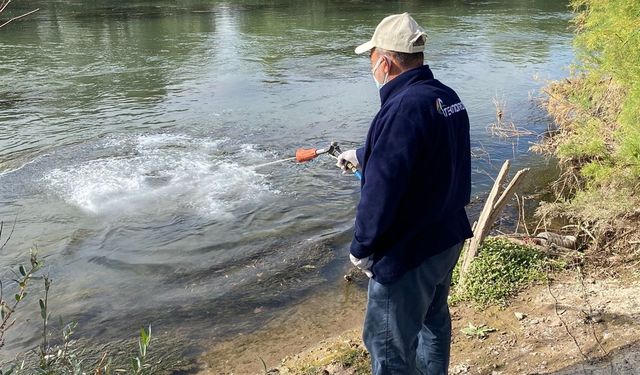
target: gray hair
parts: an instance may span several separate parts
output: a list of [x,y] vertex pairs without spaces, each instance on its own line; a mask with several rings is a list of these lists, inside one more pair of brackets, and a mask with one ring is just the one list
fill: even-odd
[[393,51],[389,51],[378,47],[375,49],[382,55],[390,57],[399,65],[402,70],[406,70],[418,67],[424,64],[424,52],[410,53],[406,53]]

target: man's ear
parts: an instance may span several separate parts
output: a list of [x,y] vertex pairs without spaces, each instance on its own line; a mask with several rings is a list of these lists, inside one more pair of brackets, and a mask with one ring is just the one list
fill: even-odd
[[384,59],[386,64],[385,63],[386,67],[384,73],[392,74],[391,73],[391,71],[393,67],[395,64],[391,57],[387,56],[383,56]]

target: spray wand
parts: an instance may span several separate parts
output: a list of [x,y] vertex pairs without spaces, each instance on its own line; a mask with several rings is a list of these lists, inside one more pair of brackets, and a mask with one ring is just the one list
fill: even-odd
[[[296,150],[296,154],[295,158],[297,162],[301,163],[309,161],[314,159],[322,154],[328,154],[334,158],[337,159],[342,152],[337,142],[333,141],[328,148],[324,149],[305,149],[301,148]],[[354,174],[360,181],[362,178],[362,174],[350,161],[345,161],[345,165],[347,169],[354,173]]]
[[[254,169],[261,168],[266,166],[295,160],[299,163],[303,163],[314,159],[320,155],[327,154],[336,159],[342,152],[337,142],[332,142],[328,148],[320,149],[313,148],[309,149],[305,149],[301,148],[297,150],[295,156],[283,159],[252,166],[251,168]],[[362,178],[362,174],[351,162],[347,161],[345,163],[346,168],[352,172],[360,181]]]

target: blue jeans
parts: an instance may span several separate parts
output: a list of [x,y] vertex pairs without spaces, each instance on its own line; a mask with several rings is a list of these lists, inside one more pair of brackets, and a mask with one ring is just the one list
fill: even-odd
[[451,321],[447,302],[452,272],[460,254],[462,244],[458,244],[441,253],[427,259],[418,267],[408,272],[392,284],[384,285],[370,279],[368,287],[368,302],[363,331],[363,338],[365,345],[371,356],[372,368],[372,375],[446,375],[448,371],[451,339]]

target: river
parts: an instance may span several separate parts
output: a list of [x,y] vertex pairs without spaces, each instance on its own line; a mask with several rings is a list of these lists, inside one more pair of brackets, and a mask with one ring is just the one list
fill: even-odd
[[[516,167],[537,166],[544,170],[545,161],[527,152],[534,134],[512,139],[493,138],[487,128],[495,119],[494,97],[505,102],[504,118],[539,135],[549,123],[535,101],[545,80],[563,77],[573,58],[567,4],[552,0],[452,1],[333,1],[261,0],[107,1],[37,0],[10,4],[14,13],[40,7],[38,13],[0,29],[0,219],[5,222],[4,239],[15,220],[11,241],[0,255],[3,281],[11,277],[7,269],[27,260],[28,249],[36,245],[53,282],[50,299],[53,316],[78,321],[80,334],[102,340],[132,336],[140,326],[151,324],[157,329],[201,343],[224,339],[256,328],[305,296],[336,287],[349,264],[347,256],[359,186],[353,176],[342,176],[327,156],[300,166],[292,162],[255,169],[251,166],[291,156],[298,147],[321,147],[338,140],[344,149],[362,144],[379,101],[367,58],[353,54],[354,47],[369,39],[378,21],[390,13],[409,11],[429,34],[426,57],[437,78],[456,89],[468,109],[472,124],[473,194],[483,196],[503,159],[512,159]],[[33,296],[23,308],[33,322],[18,321],[5,349],[19,352],[39,342],[37,298]]]

